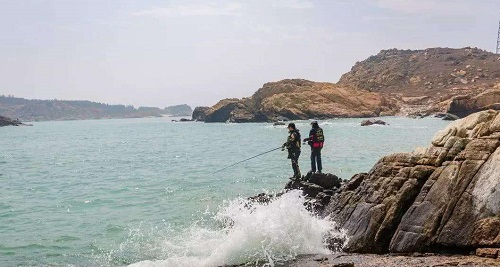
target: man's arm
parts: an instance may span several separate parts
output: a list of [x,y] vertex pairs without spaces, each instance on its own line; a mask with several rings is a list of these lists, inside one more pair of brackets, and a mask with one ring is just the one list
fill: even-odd
[[314,140],[315,131],[311,129],[309,135],[309,137],[304,139],[303,142],[309,142],[313,140]]

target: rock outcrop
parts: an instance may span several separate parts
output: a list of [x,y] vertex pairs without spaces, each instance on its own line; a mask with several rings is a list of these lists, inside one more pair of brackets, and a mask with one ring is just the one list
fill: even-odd
[[203,109],[203,116],[193,114],[193,119],[204,117],[206,122],[262,122],[275,121],[282,117],[290,119],[326,118],[349,117],[371,117],[397,114],[397,108],[383,97],[376,93],[345,87],[341,87],[331,83],[321,83],[298,79],[290,79],[277,82],[267,83],[249,98],[237,99],[225,99],[208,109]]
[[495,89],[493,90],[489,90],[483,93],[476,95],[471,95],[459,96],[452,99],[449,105],[447,112],[456,115],[460,117],[464,117],[473,113],[484,110],[492,109],[496,110],[500,110],[500,90]]
[[0,116],[0,127],[7,126],[32,126],[30,125],[24,124],[18,120],[17,120],[2,116]]
[[193,111],[192,116],[192,120],[197,121],[205,121],[207,113],[210,108],[211,107],[207,107],[199,106],[201,107],[196,107]]
[[380,120],[365,120],[363,121],[362,121],[360,125],[363,126],[380,125],[386,125],[388,124],[384,121]]
[[323,213],[324,216],[329,216],[347,230],[351,238],[345,250],[352,252],[371,253],[402,252],[418,252],[448,250],[469,252],[481,247],[500,248],[500,115],[498,111],[489,110],[476,113],[451,123],[447,128],[437,133],[429,147],[416,149],[411,153],[400,153],[387,156],[381,159],[369,172],[356,175],[335,194],[331,198]]
[[285,185],[285,190],[293,190],[295,189],[302,190],[307,199],[311,209],[315,210],[317,212],[321,212],[329,202],[332,196],[342,186],[343,180],[336,176],[332,174],[314,173],[308,173],[307,175],[302,177],[302,179],[297,179],[289,178],[292,180]]

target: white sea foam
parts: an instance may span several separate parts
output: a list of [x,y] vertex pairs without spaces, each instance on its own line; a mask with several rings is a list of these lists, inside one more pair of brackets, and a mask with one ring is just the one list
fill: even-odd
[[162,260],[152,261],[142,261],[129,266],[138,267],[202,266],[215,266],[255,262],[255,266],[273,266],[277,263],[292,259],[296,256],[302,254],[330,253],[326,246],[326,239],[330,237],[345,239],[345,233],[336,229],[335,223],[326,218],[320,219],[307,210],[303,204],[304,199],[300,191],[291,191],[267,204],[253,203],[245,199],[238,199],[226,203],[213,218],[221,227],[216,230],[205,227],[194,226],[182,234],[161,242],[162,250],[165,255]]

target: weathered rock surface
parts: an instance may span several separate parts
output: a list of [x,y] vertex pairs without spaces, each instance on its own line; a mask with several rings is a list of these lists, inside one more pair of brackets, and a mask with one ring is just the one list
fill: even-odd
[[267,83],[249,98],[237,99],[225,99],[208,109],[204,109],[204,115],[193,114],[193,119],[204,117],[206,122],[254,122],[275,121],[282,117],[294,119],[349,117],[371,117],[396,114],[397,108],[377,93],[370,92],[353,88],[341,87],[331,83],[314,82],[300,79],[289,79],[276,82]]
[[335,194],[331,198],[323,213],[330,216],[346,229],[351,237],[346,249],[351,252],[374,253],[399,252],[418,252],[448,250],[457,251],[473,251],[480,247],[500,248],[500,115],[498,111],[489,110],[473,114],[463,119],[452,122],[447,128],[437,133],[429,147],[416,149],[411,153],[400,153],[383,157],[368,173],[356,175]]
[[492,258],[494,259],[498,258],[498,257],[500,253],[500,248],[478,248],[476,251],[476,255],[480,257]]

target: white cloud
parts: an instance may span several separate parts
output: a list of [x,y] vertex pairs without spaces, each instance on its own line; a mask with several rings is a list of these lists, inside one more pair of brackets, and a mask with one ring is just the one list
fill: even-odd
[[234,16],[239,15],[242,7],[242,5],[238,3],[230,3],[223,5],[208,4],[186,5],[182,5],[166,7],[158,7],[140,11],[133,13],[134,16],[142,16],[165,17],[178,17],[201,16]]

